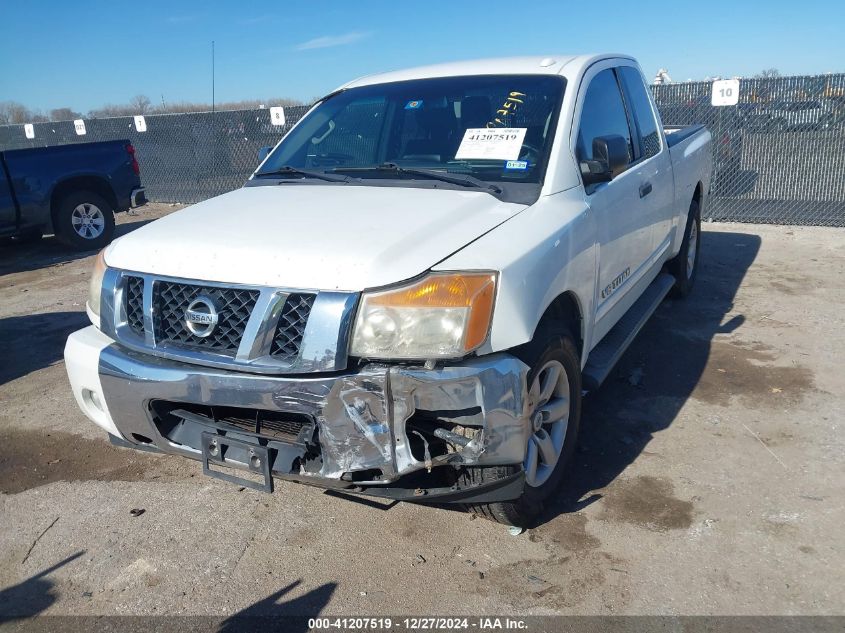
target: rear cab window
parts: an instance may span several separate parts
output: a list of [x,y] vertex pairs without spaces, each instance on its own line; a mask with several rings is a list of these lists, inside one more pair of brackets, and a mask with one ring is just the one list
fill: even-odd
[[635,67],[623,66],[616,69],[623,86],[627,101],[631,109],[637,132],[641,155],[641,159],[647,159],[658,154],[661,148],[661,139],[656,118],[641,75]]

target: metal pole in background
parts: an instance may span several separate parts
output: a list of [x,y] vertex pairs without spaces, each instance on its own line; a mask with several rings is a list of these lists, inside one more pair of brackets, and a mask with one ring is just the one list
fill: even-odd
[[212,54],[212,112],[216,111],[215,110],[215,49],[215,45],[214,41],[211,42]]

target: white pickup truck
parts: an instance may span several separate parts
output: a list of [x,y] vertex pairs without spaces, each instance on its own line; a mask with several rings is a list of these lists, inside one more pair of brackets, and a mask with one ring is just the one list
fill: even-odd
[[265,157],[243,188],[176,212],[115,241],[97,257],[87,308],[93,325],[69,336],[65,351],[67,370],[79,407],[118,444],[201,460],[204,473],[270,492],[276,478],[407,501],[464,503],[485,516],[514,526],[532,523],[561,482],[577,438],[583,393],[596,388],[667,292],[687,295],[697,274],[701,209],[707,205],[711,170],[710,133],[700,126],[665,133],[636,61],[620,54],[497,59],[432,66],[359,78],[320,100]]

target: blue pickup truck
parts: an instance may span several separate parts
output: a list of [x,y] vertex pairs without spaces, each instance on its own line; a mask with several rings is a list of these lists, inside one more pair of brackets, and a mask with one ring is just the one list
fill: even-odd
[[115,226],[114,213],[146,203],[134,147],[127,139],[0,152],[0,237],[21,241],[40,238],[44,233],[53,233],[63,242],[74,249],[87,250],[102,248],[111,241]]

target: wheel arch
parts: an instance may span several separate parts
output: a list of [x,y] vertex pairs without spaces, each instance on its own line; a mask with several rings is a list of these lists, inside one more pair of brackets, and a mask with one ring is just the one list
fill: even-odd
[[558,295],[548,304],[535,327],[532,338],[541,327],[550,322],[558,322],[564,324],[574,339],[579,358],[583,359],[585,338],[583,312],[582,305],[576,293],[570,289]]
[[104,177],[89,175],[81,175],[68,178],[57,183],[52,190],[50,198],[50,218],[53,230],[55,230],[58,211],[64,197],[77,191],[92,191],[103,197],[115,210],[118,206],[116,196],[109,182]]
[[[690,213],[694,202],[698,203],[700,214],[703,210],[702,207],[705,196],[705,187],[702,180],[698,180],[694,188],[692,196],[686,210],[678,209],[677,224],[672,233],[672,246],[666,256],[666,261],[671,261],[678,253],[681,247],[684,234],[690,217]],[[682,199],[679,193],[678,207]],[[688,188],[686,191],[688,196]]]
[[701,213],[704,200],[704,187],[703,182],[699,180],[696,185],[693,194],[692,198],[688,207],[686,216],[684,224],[684,229],[686,224],[689,219],[689,216],[692,209],[693,203],[697,203],[700,214]]

